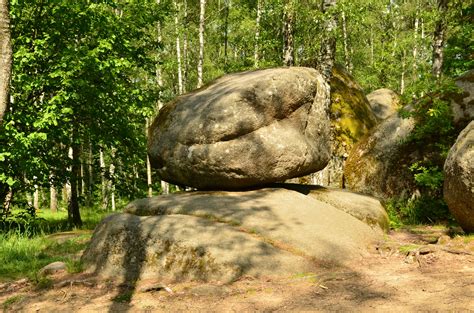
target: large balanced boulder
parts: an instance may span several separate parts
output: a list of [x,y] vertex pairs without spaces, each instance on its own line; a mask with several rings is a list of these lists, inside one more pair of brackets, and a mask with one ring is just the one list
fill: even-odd
[[401,103],[400,98],[398,94],[392,90],[385,88],[381,88],[383,89],[378,89],[368,94],[367,98],[374,113],[378,120],[381,121],[396,113],[400,107]]
[[287,276],[310,271],[314,272],[322,266],[335,266],[344,265],[364,255],[372,244],[383,239],[383,233],[378,222],[368,225],[361,220],[368,220],[361,216],[373,214],[386,216],[381,205],[370,198],[353,198],[362,206],[366,200],[366,212],[373,211],[369,214],[361,213],[357,218],[326,202],[318,200],[318,196],[313,194],[311,187],[304,187],[298,192],[299,187],[294,185],[246,191],[228,191],[188,192],[137,200],[125,207],[125,213],[109,216],[99,224],[82,259],[88,270],[106,278],[112,278],[118,281],[134,281],[138,279],[181,280],[208,280],[231,281],[244,275],[259,276]]
[[322,97],[323,77],[315,69],[294,67],[262,70],[227,75],[220,78],[206,87],[180,97],[164,106],[149,130],[148,151],[152,165],[163,180],[180,185],[190,186],[202,189],[238,189],[249,186],[255,186],[308,174],[319,170],[325,167],[330,157],[329,126],[328,114],[322,103],[314,100]]
[[301,183],[308,183],[339,188],[343,188],[344,184],[343,173],[345,161],[353,146],[377,124],[377,120],[362,89],[352,76],[340,66],[336,65],[333,69],[333,76],[331,80],[331,101],[330,120],[331,126],[330,139],[332,152],[330,161],[326,167],[322,170],[305,177],[291,181]]
[[461,132],[452,148],[450,150],[444,166],[445,175],[444,190],[444,198],[451,212],[463,229],[467,232],[474,232],[474,121],[471,121],[469,125]]

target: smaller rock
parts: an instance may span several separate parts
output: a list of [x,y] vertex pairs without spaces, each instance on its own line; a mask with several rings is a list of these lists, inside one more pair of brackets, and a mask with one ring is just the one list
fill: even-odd
[[378,120],[384,120],[395,113],[396,113],[400,105],[400,98],[398,94],[390,89],[383,88],[374,91],[366,96],[374,113]]
[[448,205],[449,209],[464,231],[469,232],[474,232],[474,121],[471,121],[469,125],[461,132],[452,148],[450,150],[444,166],[445,175],[444,190],[444,197]]
[[40,270],[39,273],[40,276],[46,276],[54,274],[61,272],[65,272],[67,269],[67,265],[63,262],[61,262],[57,261],[59,262],[54,262],[47,265]]

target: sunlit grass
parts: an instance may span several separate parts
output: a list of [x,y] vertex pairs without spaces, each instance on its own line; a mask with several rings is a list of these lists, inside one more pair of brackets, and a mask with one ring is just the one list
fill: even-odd
[[41,268],[50,263],[57,261],[62,261],[67,264],[69,272],[78,272],[82,269],[79,260],[80,252],[85,248],[91,236],[92,231],[101,219],[112,212],[107,212],[89,209],[81,209],[83,224],[80,230],[70,225],[67,220],[67,212],[63,211],[53,212],[49,210],[42,210],[37,213],[38,220],[33,224],[16,229],[11,229],[6,233],[0,233],[0,281],[4,281],[13,280],[26,277],[34,281],[38,281],[37,273]]
[[43,267],[50,263],[57,261],[62,261],[66,263],[71,271],[76,272],[78,267],[78,253],[86,247],[90,234],[83,234],[68,240],[61,242],[43,235],[31,238],[24,235],[10,233],[0,235],[0,280],[12,280],[27,277],[33,280],[37,279],[37,272]]

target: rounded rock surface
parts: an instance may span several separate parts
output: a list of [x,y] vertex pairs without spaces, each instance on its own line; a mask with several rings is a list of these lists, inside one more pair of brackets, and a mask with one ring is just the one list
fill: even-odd
[[373,243],[383,240],[383,234],[378,227],[373,228],[356,218],[329,204],[300,192],[283,188],[266,188],[249,191],[210,191],[187,192],[136,200],[125,208],[125,213],[113,215],[104,219],[96,229],[89,245],[82,258],[87,270],[101,276],[126,281],[134,281],[138,279],[181,280],[205,280],[232,281],[246,275],[261,277],[294,275],[298,273],[317,271],[322,266],[342,266],[355,259],[367,254],[367,250]]
[[467,127],[461,132],[452,148],[450,150],[444,166],[445,175],[444,190],[444,197],[449,209],[462,228],[467,232],[474,232],[474,121],[471,121]]
[[398,94],[392,90],[384,88],[380,89],[377,89],[366,96],[374,113],[378,120],[383,120],[396,113],[401,103],[400,98]]
[[156,170],[161,179],[175,184],[195,187],[201,189],[239,189],[250,186],[256,186],[304,175],[317,171],[325,167],[329,160],[330,154],[329,131],[329,117],[323,105],[315,101],[322,89],[323,78],[315,69],[293,67],[262,70],[228,75],[218,79],[206,87],[180,97],[164,106],[150,128],[149,133],[148,151],[152,165]]

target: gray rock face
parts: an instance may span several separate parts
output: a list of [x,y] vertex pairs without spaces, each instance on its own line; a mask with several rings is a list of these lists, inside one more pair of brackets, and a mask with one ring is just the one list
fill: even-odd
[[395,196],[412,196],[406,191],[412,191],[416,189],[409,167],[419,156],[419,152],[415,149],[411,149],[402,143],[409,135],[412,131],[414,127],[414,119],[402,119],[398,114],[391,116],[378,125],[371,134],[360,141],[353,149],[349,155],[344,172],[347,189],[385,199]]
[[[243,275],[262,276],[292,275],[309,271],[316,271],[319,266],[342,265],[367,253],[367,248],[373,243],[383,239],[383,233],[377,225],[370,226],[328,203],[318,200],[306,186],[299,192],[283,188],[267,188],[258,190],[235,192],[190,192],[137,200],[127,206],[124,214],[117,214],[104,219],[96,229],[91,242],[82,259],[89,270],[104,277],[112,277],[118,280],[126,280],[155,278],[161,280],[208,280],[231,281]],[[363,201],[359,198],[358,202],[362,205]]]
[[340,66],[335,66],[332,71],[333,75],[330,83],[331,87],[331,98],[332,102],[330,114],[331,132],[330,131],[331,154],[331,158],[327,166],[322,170],[312,174],[308,177],[301,177],[293,180],[293,182],[302,183],[310,183],[314,185],[329,186],[339,188],[344,188],[343,170],[345,161],[352,147],[377,124],[377,120],[371,109],[362,89],[357,83],[351,75]]
[[374,113],[378,120],[383,120],[396,113],[401,103],[398,94],[389,89],[383,88],[374,91],[366,96]]
[[467,232],[474,232],[474,121],[471,121],[469,125],[461,132],[452,148],[450,150],[444,166],[445,175],[444,190],[444,197],[451,212],[463,229]]
[[217,80],[207,87],[180,97],[165,106],[155,120],[149,131],[148,153],[152,164],[162,179],[174,183],[204,189],[238,189],[243,187],[260,185],[293,177],[302,176],[319,170],[325,167],[330,157],[329,124],[328,114],[321,105],[314,101],[321,89],[322,78],[315,69],[294,67],[273,69],[227,75]]
[[63,262],[61,262],[57,261],[59,262],[54,262],[47,265],[40,269],[39,274],[41,276],[46,276],[54,274],[60,272],[66,272],[67,270],[67,265]]
[[467,72],[456,79],[455,83],[462,91],[462,95],[457,95],[451,99],[451,106],[453,113],[454,122],[457,124],[468,122],[474,119],[474,69]]
[[[416,162],[428,159],[433,160],[439,160],[439,154],[431,152],[428,147],[404,142],[412,132],[415,126],[414,119],[402,119],[398,113],[390,116],[375,127],[369,135],[359,141],[350,152],[344,171],[345,182],[348,189],[381,198],[386,199],[393,197],[410,197],[419,192],[409,167]],[[474,86],[474,69],[456,79],[456,84],[463,90],[460,95],[447,94],[440,96],[446,100],[451,100],[451,108],[454,115],[453,120],[457,129],[463,129],[474,116],[473,98]],[[403,108],[408,111],[412,110],[411,105]]]

